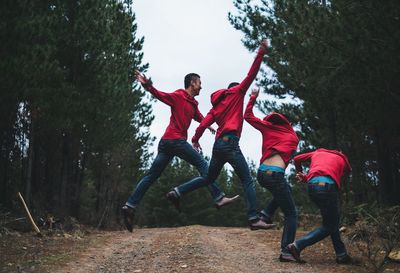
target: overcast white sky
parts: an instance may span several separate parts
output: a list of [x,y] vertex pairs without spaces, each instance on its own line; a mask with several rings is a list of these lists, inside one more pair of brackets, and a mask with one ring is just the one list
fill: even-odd
[[[138,28],[138,36],[145,36],[144,49],[144,62],[149,62],[150,68],[146,74],[152,78],[155,87],[166,92],[171,92],[184,87],[183,80],[185,75],[192,72],[200,74],[202,81],[202,90],[196,98],[199,102],[199,109],[205,116],[211,107],[210,94],[217,89],[224,88],[232,81],[241,81],[246,75],[255,56],[255,52],[249,52],[243,45],[241,41],[243,37],[242,33],[231,26],[227,18],[229,11],[236,13],[231,0],[135,0],[134,5]],[[261,156],[261,146],[262,138],[259,132],[244,121],[244,125],[240,143],[241,149],[245,157],[258,163]],[[170,107],[158,101],[152,105],[155,118],[150,128],[151,134],[157,138],[153,148],[155,153],[159,141],[169,123],[170,113]],[[200,141],[205,155],[211,156],[214,137],[207,129]],[[198,123],[193,120],[188,133],[189,144]],[[260,94],[259,99],[267,99],[267,94]],[[257,116],[262,117],[260,111],[255,111]],[[249,96],[246,96],[245,103],[247,104]],[[216,123],[212,127],[217,128]],[[248,92],[250,95],[251,87]]]

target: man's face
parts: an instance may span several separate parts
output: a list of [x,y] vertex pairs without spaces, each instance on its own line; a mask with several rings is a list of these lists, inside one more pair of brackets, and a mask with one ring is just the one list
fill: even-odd
[[199,95],[200,91],[202,87],[201,86],[201,82],[200,78],[197,78],[193,80],[192,79],[191,84],[192,88],[194,92],[193,96],[195,96]]

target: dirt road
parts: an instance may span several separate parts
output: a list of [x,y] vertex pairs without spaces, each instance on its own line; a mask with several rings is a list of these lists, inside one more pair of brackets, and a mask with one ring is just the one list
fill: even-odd
[[89,248],[57,272],[158,272],[216,272],[220,273],[235,272],[329,272],[341,273],[348,272],[366,272],[365,268],[358,266],[337,265],[334,260],[333,250],[329,240],[325,240],[321,243],[309,248],[302,253],[302,257],[307,260],[308,264],[282,263],[278,261],[281,230],[254,231],[244,228],[211,227],[201,226],[187,226],[189,227],[169,228],[135,229],[133,233],[123,232],[113,232],[104,244]]

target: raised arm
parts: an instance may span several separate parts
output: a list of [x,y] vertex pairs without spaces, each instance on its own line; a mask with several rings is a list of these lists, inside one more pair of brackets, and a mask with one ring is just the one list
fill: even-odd
[[141,83],[145,90],[149,91],[152,95],[161,101],[170,106],[172,106],[174,102],[173,94],[160,91],[153,87],[153,85],[151,79],[148,79],[145,75],[140,73],[139,71],[135,71],[135,76],[137,80]]
[[258,88],[254,88],[252,91],[252,93],[249,101],[246,108],[244,115],[244,119],[251,125],[255,128],[261,131],[263,127],[263,121],[255,116],[253,112],[253,108],[259,93],[259,89]]
[[260,46],[256,57],[245,79],[240,83],[238,88],[242,93],[246,93],[248,89],[256,77],[261,65],[263,57],[267,50],[268,46],[267,40],[263,40]]

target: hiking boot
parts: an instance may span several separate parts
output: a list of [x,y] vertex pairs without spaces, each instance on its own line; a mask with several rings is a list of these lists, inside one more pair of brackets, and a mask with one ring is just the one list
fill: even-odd
[[179,212],[181,212],[180,207],[180,201],[178,196],[176,192],[175,191],[171,191],[166,194],[166,196],[167,200],[171,202],[178,211]]
[[292,255],[298,263],[305,263],[305,261],[300,258],[300,251],[295,247],[296,246],[292,243],[287,246],[287,249]]
[[132,232],[133,228],[133,224],[134,216],[135,212],[134,209],[126,205],[124,205],[121,209],[125,226],[128,231],[131,232]]
[[279,261],[282,262],[296,262],[296,260],[291,254],[281,253],[279,257]]
[[264,230],[270,229],[276,227],[276,225],[274,224],[268,224],[259,219],[253,222],[250,221],[249,224],[250,229],[253,230],[265,229]]
[[226,205],[230,204],[238,200],[239,199],[239,195],[237,195],[231,198],[223,196],[215,205],[216,208],[219,209]]
[[261,213],[260,214],[259,218],[264,222],[268,224],[272,224],[273,223],[271,218]]
[[345,254],[345,255],[338,257],[336,257],[336,263],[341,264],[352,264],[353,260],[348,254]]

